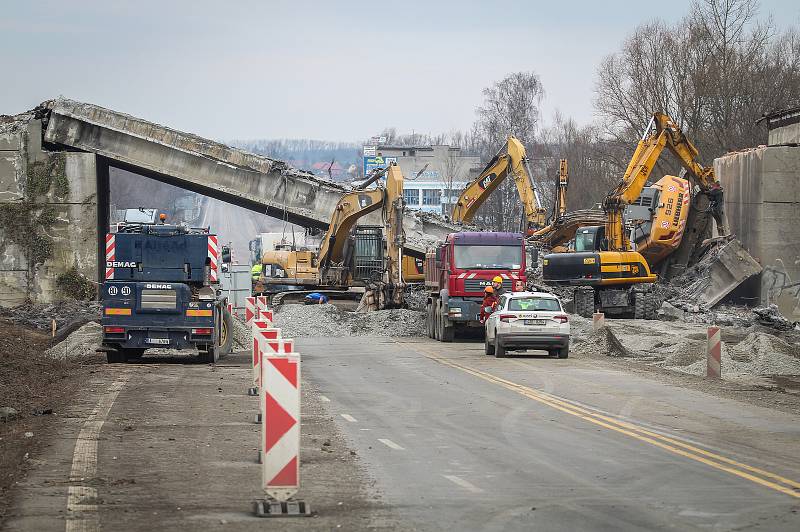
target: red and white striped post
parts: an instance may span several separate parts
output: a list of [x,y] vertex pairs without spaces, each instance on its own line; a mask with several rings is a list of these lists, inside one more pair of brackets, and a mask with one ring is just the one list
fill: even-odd
[[593,313],[593,332],[605,326],[605,322],[604,313]]
[[257,318],[261,319],[261,313],[268,312],[268,296],[257,296],[256,299]]
[[106,258],[105,279],[110,280],[114,279],[115,267],[114,269],[115,253],[115,234],[109,232],[106,236]]
[[[263,375],[263,360],[266,355],[277,354],[284,354],[292,352],[294,348],[294,341],[290,339],[288,340],[282,338],[281,330],[277,328],[273,328],[271,323],[264,320],[256,320],[252,323],[262,325],[268,323],[268,327],[261,327],[257,330],[254,328],[253,332],[254,336],[254,358],[253,362],[254,372],[253,379],[255,394],[257,396],[262,385]],[[260,423],[262,418],[263,409],[256,416],[255,422]]]
[[719,327],[709,327],[707,333],[707,377],[718,379],[722,378],[721,356],[721,335]]
[[263,337],[263,333],[272,329],[272,322],[267,320],[262,320],[251,318],[250,325],[252,340],[252,370],[253,386],[248,389],[248,395],[258,395],[259,391],[261,375],[261,348],[260,344],[269,339],[269,335]]
[[263,377],[261,399],[264,421],[262,425],[262,447],[263,451],[262,470],[262,480],[263,488],[267,496],[281,502],[286,501],[298,492],[299,485],[300,413],[300,356],[296,353],[264,353],[262,373]]
[[246,297],[245,304],[245,322],[248,327],[256,316],[256,297]]

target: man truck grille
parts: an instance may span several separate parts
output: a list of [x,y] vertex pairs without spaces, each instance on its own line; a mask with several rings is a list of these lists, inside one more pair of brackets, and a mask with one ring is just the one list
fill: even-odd
[[141,309],[176,309],[176,290],[159,290],[143,289],[141,292]]
[[[465,291],[472,292],[484,292],[485,287],[493,285],[491,279],[466,279],[464,282]],[[504,280],[504,288],[507,280]]]

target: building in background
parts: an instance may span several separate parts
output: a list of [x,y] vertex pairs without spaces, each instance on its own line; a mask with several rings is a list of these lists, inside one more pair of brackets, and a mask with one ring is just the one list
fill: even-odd
[[364,147],[364,169],[365,175],[375,168],[384,168],[393,162],[398,164],[404,176],[404,197],[408,208],[447,215],[451,213],[451,206],[457,199],[463,189],[482,169],[480,157],[463,154],[459,147],[444,145],[422,146],[401,146],[381,145],[378,138],[374,145]]

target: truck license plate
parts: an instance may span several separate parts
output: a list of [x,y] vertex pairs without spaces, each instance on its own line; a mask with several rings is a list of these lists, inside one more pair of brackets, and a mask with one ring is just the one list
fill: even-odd
[[545,320],[541,319],[525,319],[524,322],[525,325],[528,325],[541,326],[545,325]]
[[146,337],[145,342],[149,344],[157,344],[168,345],[171,341],[167,338],[147,338]]

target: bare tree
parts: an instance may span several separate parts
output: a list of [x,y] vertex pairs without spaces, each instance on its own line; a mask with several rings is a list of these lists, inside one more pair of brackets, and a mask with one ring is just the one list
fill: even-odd
[[[765,131],[753,124],[764,112],[798,103],[800,95],[800,44],[795,27],[777,36],[771,20],[757,19],[758,0],[695,0],[688,16],[673,26],[657,21],[639,26],[625,41],[620,51],[606,58],[598,69],[595,105],[611,151],[607,157],[612,161],[626,151],[621,147],[628,146],[628,155],[653,112],[665,112],[675,119],[697,146],[703,162],[709,165],[712,159],[729,151],[759,144],[765,140]],[[663,171],[677,171],[677,164],[673,161],[660,164]],[[620,171],[625,170],[626,156],[617,162]]]
[[[478,116],[471,133],[472,143],[484,162],[488,162],[504,144],[509,134],[514,134],[526,147],[534,141],[539,122],[540,112],[539,108],[544,92],[540,79],[534,72],[517,72],[507,76],[502,80],[483,90],[484,100],[476,111]],[[500,230],[515,230],[519,228],[522,215],[522,209],[513,180],[508,180],[499,187],[478,212],[477,217],[489,227]]]

